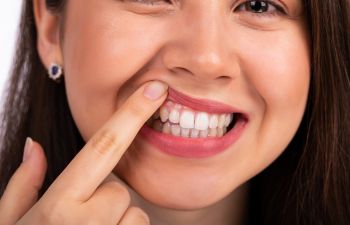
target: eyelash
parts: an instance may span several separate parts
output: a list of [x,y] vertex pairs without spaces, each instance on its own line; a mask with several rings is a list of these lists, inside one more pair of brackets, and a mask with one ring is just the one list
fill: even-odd
[[[245,10],[249,13],[253,14],[255,16],[269,16],[286,15],[286,13],[282,6],[278,5],[275,1],[271,0],[248,0],[241,3],[236,7],[234,11],[240,11]],[[172,4],[172,0],[122,0],[125,1],[130,1],[135,3],[138,4],[138,3],[148,5],[152,7],[163,3],[157,3],[159,2],[164,2],[167,4]],[[251,3],[254,3],[252,2],[260,3],[258,2],[265,4],[268,10],[272,7],[272,11],[269,12],[267,11],[263,12],[256,12],[248,11],[247,8],[252,6]]]
[[[253,14],[255,16],[259,16],[263,17],[270,16],[287,15],[287,14],[283,7],[278,4],[274,1],[270,0],[248,0],[238,5],[234,11],[240,11],[245,9],[247,13]],[[265,4],[267,11],[261,12],[255,12],[247,10],[248,7],[252,7],[251,3],[253,3],[253,2],[257,3],[261,3]]]

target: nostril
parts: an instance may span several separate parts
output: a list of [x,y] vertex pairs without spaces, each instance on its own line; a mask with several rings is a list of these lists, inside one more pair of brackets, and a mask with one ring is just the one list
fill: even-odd
[[192,74],[190,75],[194,74],[189,70],[183,67],[176,67],[169,69],[176,75],[184,73],[187,74]]
[[228,81],[228,80],[232,79],[232,77],[225,75],[223,75],[216,78],[219,80],[223,80]]

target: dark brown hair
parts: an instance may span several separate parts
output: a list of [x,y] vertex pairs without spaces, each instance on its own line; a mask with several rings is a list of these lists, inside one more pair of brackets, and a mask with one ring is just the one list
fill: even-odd
[[[250,181],[251,189],[248,215],[250,224],[286,225],[319,224],[346,225],[350,223],[350,86],[350,0],[304,0],[306,14],[311,38],[312,56],[312,72],[309,96],[305,114],[297,133],[288,147],[276,161]],[[21,162],[24,142],[28,135],[43,146],[48,162],[47,175],[40,195],[42,194],[82,147],[84,143],[72,118],[67,101],[64,82],[57,84],[47,78],[45,69],[39,58],[36,46],[36,31],[31,0],[23,1],[23,7],[15,59],[7,89],[7,94],[1,119],[0,194],[1,196],[10,178]],[[54,13],[59,14],[64,11],[64,0],[46,0],[47,7]]]

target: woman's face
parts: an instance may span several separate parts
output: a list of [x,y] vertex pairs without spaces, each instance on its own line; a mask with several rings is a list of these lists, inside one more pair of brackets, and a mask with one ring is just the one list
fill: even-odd
[[[180,105],[164,107],[171,111],[178,107],[181,115],[188,109],[194,116],[201,115],[207,116],[215,128],[215,120],[223,114],[234,113],[240,126],[232,139],[226,137],[232,133],[226,133],[222,139],[205,136],[221,136],[219,129],[214,130],[196,127],[203,139],[196,139],[196,129],[179,131],[183,124],[172,124],[170,130],[173,134],[160,135],[166,139],[166,146],[154,129],[146,135],[138,135],[115,169],[116,173],[147,200],[159,205],[173,208],[190,209],[205,207],[221,199],[268,166],[281,154],[293,137],[302,119],[307,99],[310,75],[308,32],[302,15],[303,5],[301,0],[250,1],[208,0],[76,0],[67,2],[63,38],[61,49],[69,105],[75,121],[84,139],[88,140],[109,118],[138,87],[149,80],[159,80],[168,84],[171,89],[193,99],[186,103],[176,96],[172,101]],[[181,149],[181,142],[197,147],[192,149]],[[179,133],[195,137],[173,137]],[[230,107],[215,107],[219,103]],[[201,146],[211,153],[201,152]],[[202,126],[208,127],[203,119]],[[166,119],[165,111],[162,116]]]

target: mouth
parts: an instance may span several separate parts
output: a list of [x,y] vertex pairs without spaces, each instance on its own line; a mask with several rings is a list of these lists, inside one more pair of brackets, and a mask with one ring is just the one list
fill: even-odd
[[229,131],[233,128],[237,121],[243,118],[242,113],[210,113],[203,111],[197,111],[193,109],[170,100],[167,100],[160,108],[147,122],[147,126],[148,126],[161,133],[176,136],[180,136],[184,138],[197,138],[220,137],[224,136]]
[[233,107],[215,101],[200,99],[195,99],[178,92],[173,89],[169,89],[169,94],[167,99],[163,104],[147,122],[141,130],[141,135],[147,139],[153,145],[164,152],[177,156],[195,158],[201,158],[211,156],[223,151],[237,140],[248,122],[248,118],[247,114]]

